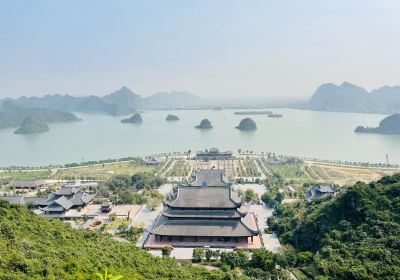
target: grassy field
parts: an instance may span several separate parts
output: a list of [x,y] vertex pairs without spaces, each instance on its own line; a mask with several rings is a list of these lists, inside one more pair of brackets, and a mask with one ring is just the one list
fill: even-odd
[[307,170],[313,170],[314,173],[318,175],[319,179],[315,181],[320,181],[333,182],[340,185],[347,184],[352,184],[358,181],[368,182],[377,180],[386,175],[391,175],[399,171],[386,170],[376,169],[370,169],[355,167],[348,167],[329,165],[309,163],[306,162]]
[[270,165],[269,168],[272,172],[270,173],[276,174],[283,178],[285,180],[304,181],[308,181],[312,180],[304,171],[302,165],[298,164],[288,164],[284,165]]
[[123,162],[121,163],[116,163],[92,166],[71,168],[65,169],[61,169],[52,177],[55,179],[72,179],[76,178],[81,179],[88,179],[105,180],[110,178],[115,175],[126,174],[131,174],[141,172],[154,172],[158,168],[134,162]]
[[49,170],[45,170],[41,171],[10,171],[0,172],[0,180],[7,180],[11,181],[16,180],[28,180],[43,179],[47,179],[52,176],[51,175],[51,171]]

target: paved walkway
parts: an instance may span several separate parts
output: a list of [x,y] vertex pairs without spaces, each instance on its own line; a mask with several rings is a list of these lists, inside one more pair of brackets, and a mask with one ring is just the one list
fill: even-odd
[[250,208],[250,212],[252,212],[257,216],[260,229],[262,234],[262,238],[264,243],[264,247],[269,250],[276,252],[278,251],[281,245],[278,239],[275,235],[276,234],[267,234],[264,232],[264,228],[268,227],[267,224],[267,218],[271,216],[272,216],[273,209],[267,207],[262,205],[251,205]]
[[253,189],[258,195],[260,197],[266,192],[266,188],[265,185],[261,184],[235,184],[232,186],[234,191],[236,191],[239,189],[245,191],[248,189]]
[[[154,223],[156,219],[159,214],[163,209],[163,205],[161,204],[153,211],[149,210],[146,205],[143,205],[139,211],[133,219],[132,224],[134,226],[144,226],[145,230],[142,235],[139,239],[137,243],[137,247],[142,247],[148,236],[149,232],[153,226]],[[171,192],[173,185],[171,184],[165,184],[161,186],[158,190],[161,194],[165,196]]]

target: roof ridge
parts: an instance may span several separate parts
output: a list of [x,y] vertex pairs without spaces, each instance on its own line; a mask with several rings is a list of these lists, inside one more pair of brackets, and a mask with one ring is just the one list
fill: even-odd
[[229,198],[236,206],[240,206],[238,205],[242,206],[242,202],[238,202],[233,199],[232,197],[232,193],[233,191],[231,187],[229,187]]
[[[259,229],[258,229],[255,231],[246,224],[243,220],[247,215],[251,215],[251,213],[248,214],[240,219],[240,221],[245,228],[246,226],[246,230],[247,228],[250,232],[254,233],[258,233],[259,235],[260,231]],[[256,223],[257,227],[258,228],[258,226]]]

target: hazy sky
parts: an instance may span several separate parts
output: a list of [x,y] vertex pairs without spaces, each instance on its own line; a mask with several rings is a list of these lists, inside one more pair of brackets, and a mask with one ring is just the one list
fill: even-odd
[[317,86],[328,81],[340,83],[345,80],[364,86],[369,90],[385,84],[400,84],[400,1],[303,0],[289,1],[180,0],[106,1],[34,1],[0,0],[0,97],[27,95],[40,95],[56,93],[78,95],[94,94],[103,95],[126,85],[136,92],[146,96],[158,91],[187,90],[202,97],[301,97],[311,95]]

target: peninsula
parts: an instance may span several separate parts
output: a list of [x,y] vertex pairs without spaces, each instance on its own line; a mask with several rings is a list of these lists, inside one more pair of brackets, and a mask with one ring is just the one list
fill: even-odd
[[355,130],[356,133],[368,133],[389,134],[400,134],[400,113],[398,113],[389,116],[385,118],[380,122],[378,127],[370,127],[358,126]]

